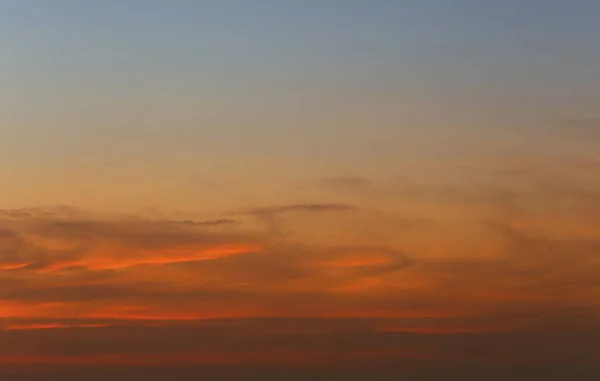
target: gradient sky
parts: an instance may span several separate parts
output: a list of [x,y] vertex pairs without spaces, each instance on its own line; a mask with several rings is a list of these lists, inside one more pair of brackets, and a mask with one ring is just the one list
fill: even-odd
[[590,380],[600,378],[600,85],[600,3],[592,0],[559,1],[225,0],[96,0],[0,0],[0,378],[11,381],[105,379],[305,380],[472,380]]

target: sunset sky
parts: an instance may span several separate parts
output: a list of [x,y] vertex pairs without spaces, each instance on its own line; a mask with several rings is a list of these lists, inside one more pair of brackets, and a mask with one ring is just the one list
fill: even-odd
[[600,380],[600,16],[600,2],[592,0],[395,0],[0,0],[0,377],[1,381],[154,380],[278,381],[283,380]]

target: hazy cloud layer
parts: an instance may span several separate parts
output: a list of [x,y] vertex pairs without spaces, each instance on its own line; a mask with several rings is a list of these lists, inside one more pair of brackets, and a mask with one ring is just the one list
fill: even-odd
[[[360,191],[364,200],[380,196],[424,206],[420,216],[429,222],[398,230],[386,240],[375,234],[391,227],[381,213],[348,204],[306,204],[253,208],[242,213],[248,215],[279,215],[278,219],[238,220],[164,220],[102,215],[70,208],[1,211],[0,226],[0,363],[14,369],[27,362],[47,366],[172,366],[185,364],[196,367],[223,364],[278,366],[393,366],[403,361],[476,364],[542,364],[557,361],[566,364],[591,364],[600,354],[600,239],[595,232],[599,220],[585,211],[595,203],[599,194],[589,188],[560,182],[528,192],[499,186],[484,188],[475,185],[464,189],[424,186],[407,191],[402,187],[381,187],[366,180],[358,182],[335,181],[335,187]],[[341,235],[336,244],[320,244],[310,239],[312,230],[354,234],[365,230],[362,223],[371,228],[372,244],[353,244]],[[287,230],[299,229],[307,223],[316,228],[280,239],[269,224],[285,224]],[[336,217],[336,227],[329,225],[320,212],[352,211]],[[565,197],[575,200],[567,207],[556,204]],[[427,205],[439,205],[435,215],[428,214]],[[388,212],[403,220],[402,212]],[[588,224],[567,224],[573,220]]]
[[0,210],[0,365],[19,373],[24,364],[61,369],[100,366],[114,371],[155,366],[171,369],[189,367],[194,373],[221,366],[315,369],[341,373],[351,363],[357,370],[403,368],[403,374],[427,375],[420,363],[441,368],[450,363],[457,369],[498,369],[510,365],[540,375],[546,365],[559,363],[566,369],[580,369],[585,377],[600,354],[600,212],[600,188],[592,175],[596,167],[588,160],[564,160],[554,167],[551,160],[522,156],[462,162],[451,181],[434,183],[397,178],[385,182],[347,175],[313,182],[309,185],[340,203],[304,203],[254,207],[210,219],[153,218],[103,214],[71,207]]

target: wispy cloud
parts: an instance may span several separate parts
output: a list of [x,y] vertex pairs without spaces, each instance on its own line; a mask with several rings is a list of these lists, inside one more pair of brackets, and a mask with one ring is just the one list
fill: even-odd
[[354,205],[330,203],[332,204],[303,204],[283,205],[264,207],[254,208],[239,212],[241,215],[272,215],[295,212],[313,212],[318,213],[323,212],[327,212],[348,211],[358,209]]
[[317,181],[317,184],[327,188],[335,189],[340,190],[360,190],[372,186],[373,182],[369,179],[365,177],[357,176],[346,175],[344,176],[337,176],[322,178]]
[[600,118],[590,117],[588,118],[583,118],[573,119],[567,120],[565,124],[570,127],[585,130],[600,130]]

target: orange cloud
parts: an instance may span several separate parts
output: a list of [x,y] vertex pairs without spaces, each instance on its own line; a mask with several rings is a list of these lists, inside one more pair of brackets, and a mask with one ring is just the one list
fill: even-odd
[[109,327],[109,324],[70,324],[54,323],[38,324],[33,323],[29,324],[13,324],[5,326],[4,329],[9,331],[30,330],[60,329],[73,328],[94,328]]
[[[108,252],[109,255],[102,254],[89,256],[84,259],[61,262],[56,262],[43,269],[42,272],[51,272],[76,267],[83,267],[88,269],[97,271],[122,269],[135,266],[144,265],[163,265],[203,261],[255,252],[259,252],[262,248],[258,245],[242,244],[226,244],[213,246],[201,245],[192,245],[170,248],[161,250],[143,251],[138,250],[130,252],[130,257],[121,257],[121,258],[110,256],[111,252]],[[122,248],[114,251],[121,252],[126,251]]]
[[388,264],[392,261],[388,258],[375,256],[365,255],[356,255],[354,256],[347,256],[346,258],[342,258],[329,261],[323,263],[325,266],[337,268],[354,268],[380,266]]
[[22,269],[33,264],[34,263],[17,263],[15,264],[0,264],[0,271],[6,271]]

